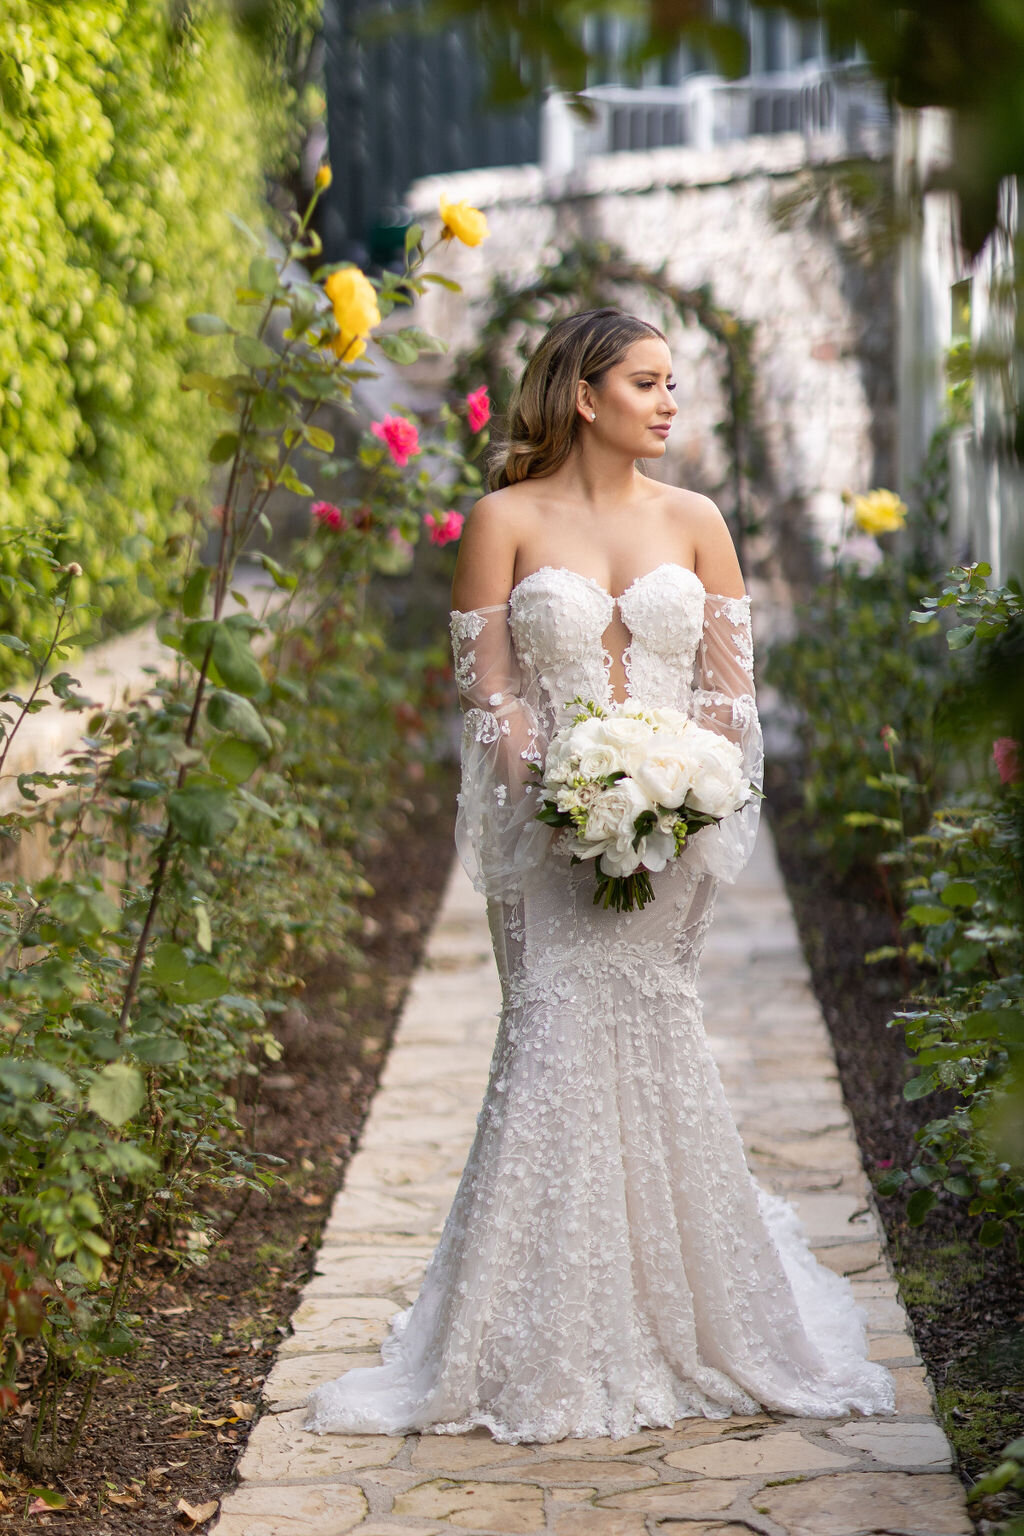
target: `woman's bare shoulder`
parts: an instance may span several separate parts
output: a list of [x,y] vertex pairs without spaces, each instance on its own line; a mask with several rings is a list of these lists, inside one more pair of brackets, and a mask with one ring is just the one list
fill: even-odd
[[696,572],[709,593],[731,596],[744,596],[745,585],[734,543],[726,518],[714,500],[707,495],[680,487],[666,486],[663,505],[672,519],[678,523],[680,535],[688,540],[692,550]]
[[518,484],[487,493],[476,502],[468,514],[461,535],[452,589],[452,606],[463,611],[506,602],[513,586],[516,555],[529,526],[533,500]]

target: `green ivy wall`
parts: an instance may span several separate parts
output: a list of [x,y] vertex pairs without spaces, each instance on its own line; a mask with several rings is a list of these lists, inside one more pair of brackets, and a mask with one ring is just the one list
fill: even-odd
[[37,618],[12,578],[24,557],[12,535],[17,528],[45,528],[63,560],[78,560],[86,573],[73,596],[103,609],[90,638],[126,627],[156,606],[161,584],[150,541],[188,522],[175,501],[203,485],[208,407],[200,395],[180,391],[178,377],[193,361],[209,360],[186,330],[185,317],[196,309],[229,311],[246,249],[228,211],[259,225],[264,171],[275,171],[292,143],[290,87],[269,85],[266,63],[219,6],[179,8],[184,19],[175,24],[167,0],[73,0],[59,5],[8,0],[0,19],[0,469],[0,628],[33,640],[50,628],[53,611]]

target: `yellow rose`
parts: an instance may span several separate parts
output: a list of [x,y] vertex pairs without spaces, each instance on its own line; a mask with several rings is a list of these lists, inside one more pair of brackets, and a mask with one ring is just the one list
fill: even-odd
[[320,166],[316,172],[315,183],[318,190],[325,190],[330,187],[332,180],[332,172],[330,166],[325,164]]
[[866,494],[853,497],[853,511],[854,521],[861,530],[872,535],[898,530],[904,526],[908,508],[893,491],[879,489]]
[[323,287],[332,305],[339,334],[327,343],[342,361],[353,361],[366,350],[365,337],[381,320],[376,291],[372,284],[358,268],[347,267],[330,274]]
[[443,225],[442,237],[446,239],[457,238],[468,246],[477,246],[488,236],[489,232],[486,216],[479,210],[462,201],[455,203],[448,202],[442,195],[440,202],[440,213]]

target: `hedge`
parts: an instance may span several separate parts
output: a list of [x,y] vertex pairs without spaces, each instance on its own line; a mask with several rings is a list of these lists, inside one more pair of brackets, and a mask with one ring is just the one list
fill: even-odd
[[263,172],[278,169],[294,137],[288,127],[293,93],[284,81],[271,92],[258,50],[221,6],[183,8],[175,21],[165,0],[75,0],[58,6],[10,0],[0,18],[0,223],[0,297],[5,321],[0,337],[0,628],[32,641],[50,624],[12,577],[25,557],[11,531],[44,528],[61,560],[77,560],[86,572],[75,598],[96,604],[101,613],[87,639],[125,628],[155,608],[161,580],[149,542],[190,521],[175,504],[203,484],[209,427],[206,401],[179,388],[180,375],[201,346],[185,329],[185,316],[198,309],[229,310],[242,239],[228,213],[262,223]]

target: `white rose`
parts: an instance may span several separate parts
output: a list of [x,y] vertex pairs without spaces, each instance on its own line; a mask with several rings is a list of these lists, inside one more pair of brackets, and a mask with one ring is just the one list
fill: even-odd
[[675,734],[681,734],[687,731],[693,724],[692,720],[683,712],[668,706],[653,709],[649,711],[651,721],[657,730],[665,730]]
[[657,733],[644,757],[633,769],[633,776],[642,790],[653,802],[672,809],[679,808],[694,785],[694,775],[702,760],[693,756],[688,741],[663,733]]
[[[637,836],[633,824],[642,811],[652,809],[651,803],[631,779],[620,779],[596,798],[586,819],[586,828],[580,836],[579,859],[599,859],[605,854],[611,854],[614,863],[625,866],[631,860],[635,860],[625,874],[631,874],[640,861],[640,853],[634,858],[633,838]],[[609,874],[619,874],[620,868],[609,869],[606,860],[601,866]]]
[[653,728],[647,720],[636,717],[619,716],[607,718],[603,723],[604,728],[600,740],[605,744],[612,747],[619,755],[619,765],[625,773],[632,774],[636,764],[642,760],[654,736]]
[[579,772],[586,779],[597,779],[614,772],[626,769],[621,753],[610,745],[598,743],[581,750],[579,762]]
[[695,742],[696,762],[693,787],[689,794],[687,803],[698,811],[717,817],[722,817],[739,808],[749,796],[750,782],[742,776],[742,754],[738,745],[717,733],[701,729]]
[[544,781],[549,784],[565,783],[574,776],[577,769],[577,760],[569,742],[564,738],[556,736],[549,746],[545,759],[544,772]]

